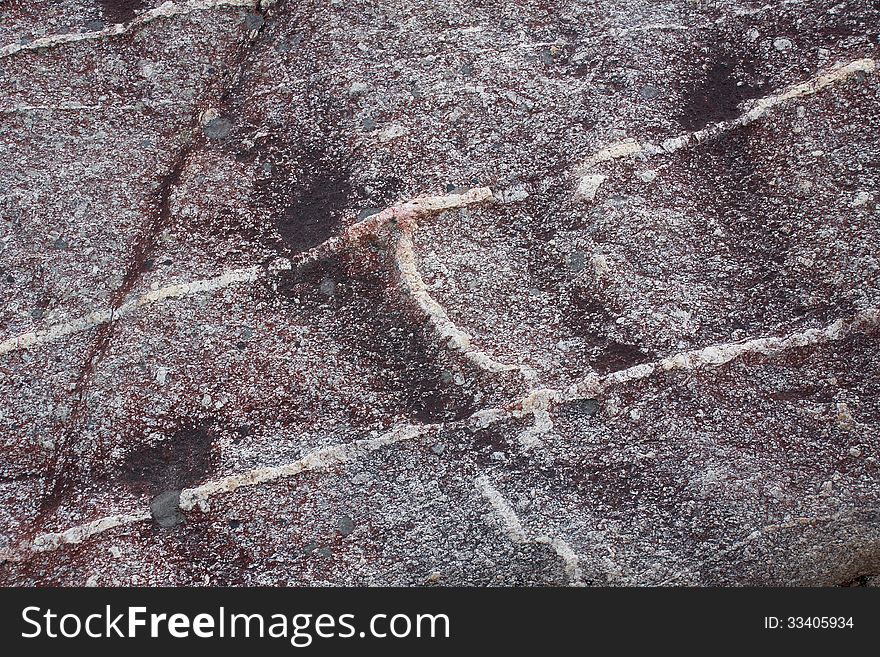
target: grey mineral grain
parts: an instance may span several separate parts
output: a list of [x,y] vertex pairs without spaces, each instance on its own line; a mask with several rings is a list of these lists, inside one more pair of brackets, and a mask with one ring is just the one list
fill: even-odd
[[167,528],[176,525],[184,520],[179,508],[181,491],[178,490],[174,491],[166,491],[153,498],[150,503],[150,509],[153,520],[161,527]]

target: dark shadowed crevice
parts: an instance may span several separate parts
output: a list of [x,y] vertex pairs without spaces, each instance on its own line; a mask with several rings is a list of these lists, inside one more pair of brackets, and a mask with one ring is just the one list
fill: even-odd
[[340,223],[340,211],[346,206],[350,193],[347,171],[315,160],[293,201],[277,219],[277,229],[285,245],[294,252],[305,250],[316,246],[338,231]]
[[654,359],[653,354],[642,349],[634,343],[616,335],[617,328],[614,315],[608,310],[597,292],[579,286],[564,293],[561,306],[563,323],[573,336],[584,338],[591,344],[587,348],[592,366],[602,374],[628,367]]
[[154,495],[167,490],[178,490],[198,484],[214,470],[216,464],[215,435],[212,421],[203,419],[185,419],[163,439],[154,444],[142,445],[128,452],[118,470],[118,477],[128,486],[136,491],[149,493]]
[[144,8],[144,0],[96,0],[97,4],[101,7],[104,18],[111,23],[126,23],[136,17],[136,13]]
[[742,55],[722,54],[710,60],[703,74],[695,79],[686,87],[683,107],[677,119],[686,130],[693,131],[699,130],[710,124],[736,117],[740,112],[739,106],[743,101],[758,97],[764,93],[765,85],[752,83],[755,77],[755,64],[751,58]]
[[302,252],[320,244],[338,232],[342,224],[342,217],[352,195],[349,166],[324,148],[317,146],[312,148],[282,149],[281,154],[292,149],[301,154],[295,163],[289,163],[280,157],[266,167],[271,173],[257,180],[254,187],[253,200],[256,205],[269,213],[276,232],[279,250],[291,254]]
[[477,407],[468,387],[455,384],[452,368],[446,366],[441,348],[426,337],[431,328],[395,299],[398,294],[389,262],[365,267],[357,253],[350,256],[331,257],[307,264],[282,274],[277,293],[283,298],[332,309],[339,334],[337,338],[351,358],[358,358],[376,372],[371,384],[384,393],[389,416],[404,414],[418,421],[431,422],[455,420],[469,416]]
[[872,580],[877,578],[877,574],[863,574],[839,583],[838,587],[863,587],[872,586]]

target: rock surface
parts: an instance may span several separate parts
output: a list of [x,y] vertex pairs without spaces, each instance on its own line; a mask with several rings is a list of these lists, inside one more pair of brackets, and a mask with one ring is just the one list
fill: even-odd
[[880,12],[876,2],[625,1],[422,2],[194,0],[2,0],[0,15],[0,584],[738,585],[865,584],[880,576],[880,83]]

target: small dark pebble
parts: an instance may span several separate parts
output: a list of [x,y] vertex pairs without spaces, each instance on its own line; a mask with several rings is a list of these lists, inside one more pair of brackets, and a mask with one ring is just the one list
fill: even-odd
[[336,284],[334,280],[326,276],[320,283],[319,287],[319,291],[323,296],[330,297],[334,297],[336,292]]
[[352,518],[347,515],[341,515],[339,518],[337,523],[339,534],[344,537],[349,536],[353,532],[354,528],[354,522]]
[[89,20],[84,24],[85,32],[95,32],[103,30],[105,26],[104,22],[100,20]]
[[237,519],[232,519],[228,521],[228,526],[232,529],[237,529],[241,527],[242,523],[243,522]]
[[160,526],[166,528],[171,527],[183,521],[184,517],[180,510],[179,506],[181,490],[170,490],[159,494],[151,500],[150,509],[153,520]]
[[69,245],[67,241],[62,238],[58,238],[53,242],[54,247],[59,250],[63,250],[67,249]]
[[571,272],[576,273],[584,270],[586,263],[586,253],[578,251],[568,255],[568,266]]
[[583,399],[573,402],[572,401],[573,408],[582,415],[591,416],[596,414],[599,409],[599,402],[595,399]]
[[642,86],[640,93],[641,97],[646,100],[650,100],[655,98],[660,94],[656,86],[649,84]]
[[265,21],[261,15],[253,13],[250,13],[245,16],[244,22],[246,27],[249,31],[258,30],[264,25]]
[[232,126],[229,120],[221,117],[212,119],[203,125],[204,134],[211,139],[225,139],[231,134]]

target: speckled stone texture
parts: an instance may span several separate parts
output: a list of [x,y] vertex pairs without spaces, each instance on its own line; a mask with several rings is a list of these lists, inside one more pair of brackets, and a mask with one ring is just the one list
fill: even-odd
[[277,0],[0,0],[0,583],[7,585],[859,585],[876,583],[880,565],[880,7],[876,1],[503,0]]

